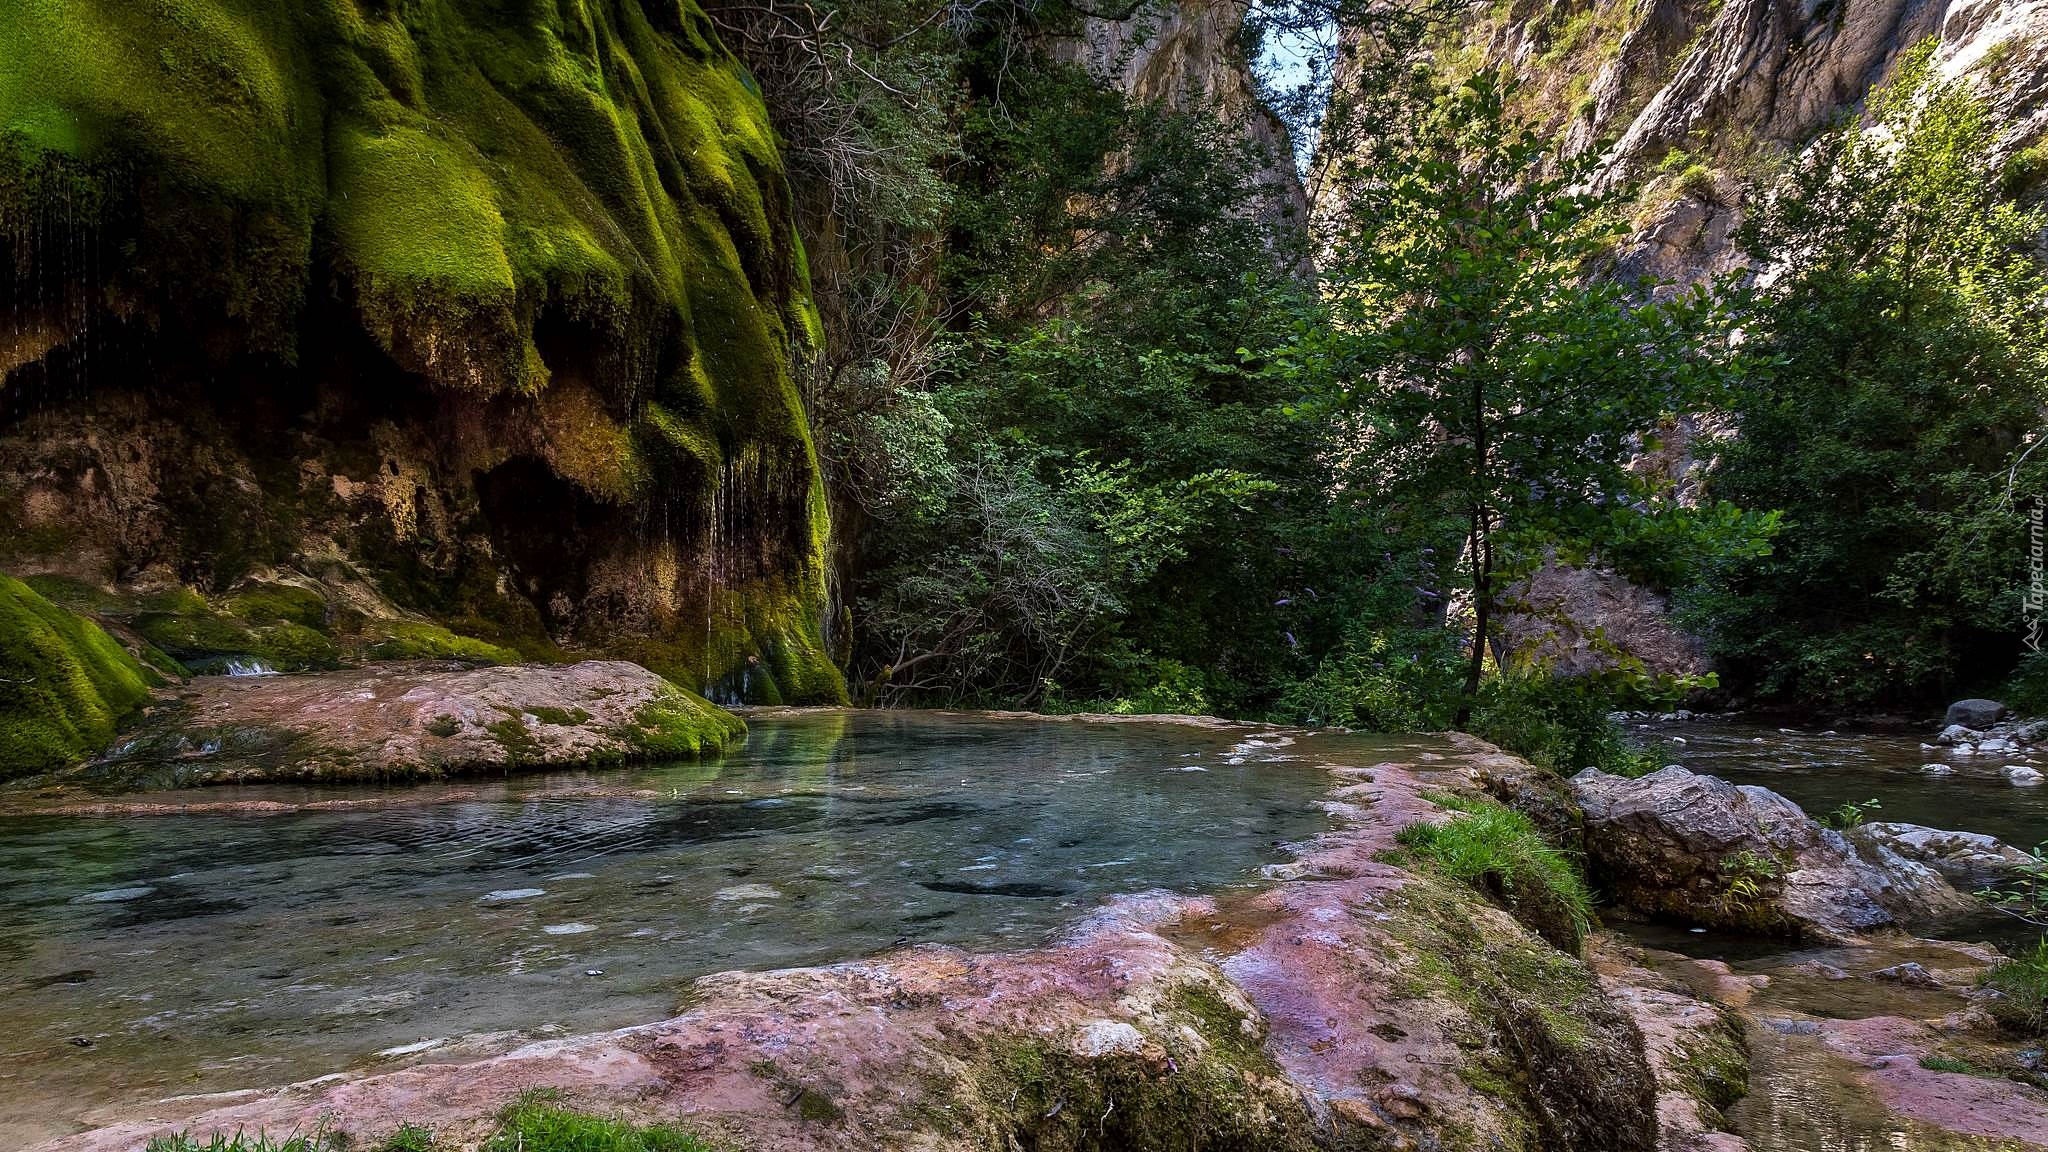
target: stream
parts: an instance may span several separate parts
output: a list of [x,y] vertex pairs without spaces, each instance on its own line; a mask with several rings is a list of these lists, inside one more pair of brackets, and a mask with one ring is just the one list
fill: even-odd
[[[391,788],[250,786],[145,794],[79,814],[0,810],[0,985],[10,1027],[0,1041],[0,1148],[47,1140],[168,1095],[239,1092],[366,1067],[484,1056],[532,1040],[645,1023],[675,1013],[691,979],[713,972],[829,963],[925,942],[989,950],[1034,947],[1114,894],[1155,888],[1202,893],[1258,882],[1258,869],[1328,826],[1317,804],[1331,785],[1318,760],[1429,756],[1426,742],[1318,734],[1295,746],[1241,729],[1144,722],[1106,724],[937,713],[791,710],[755,715],[746,744],[718,760]],[[1816,964],[1867,972],[1877,955],[1641,925],[1622,927],[1638,943],[1772,978],[1751,1006],[1752,1091],[1729,1115],[1754,1152],[1998,1149],[1897,1120],[1796,1022],[1941,1014],[1936,996],[1899,985],[1813,978]],[[1989,758],[1934,777],[1916,735],[1822,735],[1732,720],[1638,727],[1664,761],[1781,791],[1818,815],[1846,801],[1880,800],[1876,818],[1990,833],[2017,845],[2048,840],[2048,788],[2012,786]],[[1957,925],[1957,938],[2019,943],[2014,921]]]
[[1322,770],[1262,753],[1261,737],[1181,725],[1023,721],[924,713],[838,711],[757,716],[744,746],[717,761],[388,789],[219,788],[149,795],[160,808],[110,815],[0,815],[0,981],[10,1026],[0,1041],[0,1148],[75,1131],[93,1112],[171,1095],[252,1089],[372,1065],[502,1051],[529,1039],[634,1025],[672,1015],[690,979],[718,970],[779,968],[857,958],[915,942],[993,949],[1035,946],[1112,894],[1158,888],[1197,893],[1244,882],[1328,825],[1315,804],[1329,786]]
[[[1878,1017],[1937,1018],[1955,1009],[1954,999],[1902,985],[1862,979],[1826,979],[1812,973],[1830,968],[1861,974],[1911,958],[1936,966],[1940,955],[1815,946],[1633,924],[1623,931],[1638,943],[1692,957],[1726,962],[1735,974],[1770,978],[1750,1007],[1751,1093],[1730,1111],[1730,1121],[1755,1152],[1938,1152],[2018,1148],[2016,1143],[1961,1137],[1894,1116],[1855,1082],[1854,1069],[1802,1031],[1801,1021]],[[2000,771],[2008,763],[2038,764],[2036,757],[1957,757],[1920,747],[1932,734],[1842,733],[1784,728],[1736,719],[1641,725],[1633,734],[1667,763],[1778,791],[1818,817],[1848,802],[1880,801],[1867,818],[1989,834],[2026,848],[2048,840],[2048,788],[2014,786]],[[1940,938],[2018,946],[2033,942],[2039,931],[2010,918],[1991,913],[1935,933]],[[1948,776],[1922,772],[1928,762],[1953,766]]]

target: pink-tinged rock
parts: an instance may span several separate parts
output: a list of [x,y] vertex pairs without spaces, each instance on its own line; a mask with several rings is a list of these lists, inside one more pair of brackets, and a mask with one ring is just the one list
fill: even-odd
[[46,1152],[125,1152],[164,1130],[282,1132],[326,1121],[370,1141],[407,1122],[430,1127],[452,1144],[482,1137],[497,1111],[530,1088],[558,1088],[569,1105],[646,1120],[680,1121],[764,1152],[841,1148],[1223,1147],[1299,1152],[1356,1137],[1382,1148],[1437,1146],[1450,1136],[1503,1145],[1650,1152],[1655,1091],[1636,1026],[1614,1008],[1585,964],[1548,947],[1467,887],[1406,872],[1380,859],[1405,823],[1444,816],[1422,793],[1470,780],[1473,765],[1448,755],[1427,773],[1392,764],[1338,773],[1340,822],[1305,851],[1294,879],[1214,900],[1147,894],[1117,900],[1046,949],[989,955],[926,947],[832,967],[710,976],[693,984],[682,1015],[635,1029],[535,1044],[496,1058],[321,1080],[231,1101],[164,1101],[149,1114],[97,1117],[106,1127],[46,1144]]
[[139,728],[82,773],[188,784],[239,782],[432,778],[469,772],[614,764],[658,751],[666,755],[716,749],[745,730],[737,719],[638,665],[622,661],[587,661],[568,665],[525,665],[477,668],[425,663],[388,664],[348,671],[292,676],[198,678],[180,694],[176,705],[155,709]]

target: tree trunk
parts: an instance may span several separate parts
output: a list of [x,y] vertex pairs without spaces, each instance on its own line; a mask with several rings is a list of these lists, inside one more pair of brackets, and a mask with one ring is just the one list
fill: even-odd
[[1482,517],[1475,513],[1471,548],[1475,621],[1466,679],[1460,698],[1453,727],[1464,730],[1470,719],[1482,677],[1490,622],[1490,544],[1486,539]]

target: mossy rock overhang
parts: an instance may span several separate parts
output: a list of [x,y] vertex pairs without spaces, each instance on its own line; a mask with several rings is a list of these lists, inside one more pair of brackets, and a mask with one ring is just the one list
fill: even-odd
[[104,747],[113,737],[117,725],[147,700],[152,686],[161,681],[96,624],[54,605],[19,580],[0,573],[0,780],[63,769]]
[[[718,681],[754,659],[791,669],[805,699],[843,693],[823,654],[825,501],[790,359],[819,338],[777,140],[755,84],[692,0],[51,0],[0,5],[0,294],[0,423],[106,384],[158,344],[206,359],[187,374],[240,373],[251,391],[291,392],[337,344],[365,345],[385,362],[375,388],[417,387],[441,406],[414,419],[464,447],[455,472],[507,476],[529,463],[623,524],[687,526],[671,534],[696,548],[721,507],[752,503],[749,562],[727,564],[744,603],[728,627],[672,602],[671,620],[626,638]],[[687,553],[662,562],[685,575],[721,566]]]

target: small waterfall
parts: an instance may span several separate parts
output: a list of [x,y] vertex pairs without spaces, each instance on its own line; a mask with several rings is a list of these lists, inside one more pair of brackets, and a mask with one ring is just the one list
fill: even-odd
[[252,659],[246,661],[230,659],[226,662],[226,675],[233,677],[251,677],[274,676],[281,674],[260,660]]

